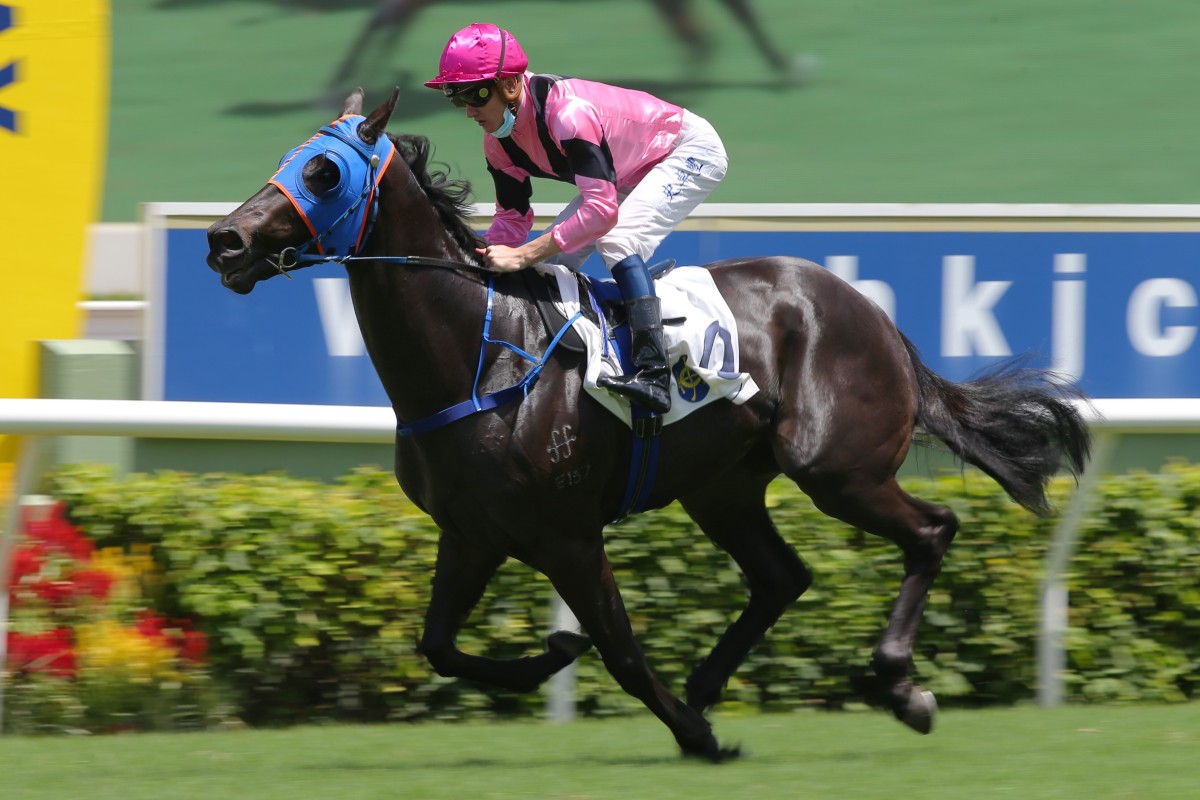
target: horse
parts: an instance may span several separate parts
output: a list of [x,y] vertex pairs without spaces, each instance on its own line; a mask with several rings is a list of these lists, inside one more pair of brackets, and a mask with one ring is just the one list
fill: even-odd
[[[333,73],[329,87],[341,87],[357,73],[367,53],[374,51],[391,52],[420,11],[439,0],[380,0]],[[798,83],[805,79],[811,66],[811,56],[803,55],[789,58],[771,38],[748,0],[720,0],[740,26],[744,29],[767,66],[782,78]],[[711,59],[714,49],[713,39],[694,14],[690,0],[651,0],[652,4],[667,23],[673,36],[684,45],[691,60],[699,65]]]
[[[1024,508],[1047,514],[1046,484],[1062,468],[1081,475],[1091,447],[1080,390],[1025,362],[1006,362],[972,380],[956,383],[934,373],[880,307],[816,263],[789,256],[736,258],[705,265],[738,321],[742,364],[760,390],[742,405],[720,399],[661,429],[659,468],[645,507],[653,510],[676,500],[705,535],[736,562],[749,588],[748,603],[690,674],[681,699],[656,678],[633,631],[605,550],[603,528],[620,513],[633,445],[628,425],[582,390],[583,355],[552,346],[556,336],[521,289],[521,273],[489,274],[474,251],[481,241],[467,221],[467,185],[432,163],[428,138],[385,132],[400,90],[364,117],[361,87],[347,98],[337,127],[354,146],[337,156],[332,127],[322,146],[292,151],[285,164],[304,161],[287,193],[277,177],[209,229],[207,262],[228,289],[247,295],[258,282],[316,262],[342,263],[367,351],[398,420],[394,473],[402,491],[440,527],[440,537],[420,650],[437,673],[529,692],[595,645],[610,675],[669,728],[684,755],[722,762],[740,751],[719,744],[705,715],[750,650],[812,582],[813,572],[776,531],[765,505],[766,486],[781,474],[792,480],[828,516],[893,542],[903,553],[903,580],[871,662],[886,704],[898,720],[919,733],[930,733],[938,705],[912,676],[912,651],[928,593],[960,524],[952,510],[906,494],[895,477],[918,430],[939,439],[957,458],[984,471]],[[544,573],[585,631],[553,631],[541,653],[511,660],[460,651],[456,636],[497,569],[510,557]],[[409,424],[467,404],[474,380],[484,389],[521,384],[532,354],[539,354],[539,380],[512,399],[413,436]],[[313,225],[298,195],[328,202],[325,219],[363,214],[356,238],[341,255],[310,253],[326,224]],[[508,347],[480,347],[486,323]],[[568,426],[574,441],[567,452],[552,446]],[[348,181],[352,191],[334,200]]]

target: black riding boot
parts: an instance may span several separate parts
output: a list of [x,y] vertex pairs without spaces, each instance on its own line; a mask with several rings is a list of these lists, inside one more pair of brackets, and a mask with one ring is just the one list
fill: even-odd
[[633,402],[649,410],[664,414],[671,409],[670,375],[663,335],[660,303],[658,298],[652,295],[635,297],[626,301],[633,348],[632,361],[637,370],[635,374],[617,377],[604,375],[597,380],[597,384],[627,397]]

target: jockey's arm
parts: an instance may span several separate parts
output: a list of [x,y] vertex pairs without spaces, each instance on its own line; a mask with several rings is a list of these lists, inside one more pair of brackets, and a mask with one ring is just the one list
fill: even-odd
[[500,244],[491,244],[482,248],[478,248],[476,252],[483,257],[490,268],[499,272],[513,272],[541,262],[562,252],[553,237],[552,232],[548,232],[518,247],[511,247]]

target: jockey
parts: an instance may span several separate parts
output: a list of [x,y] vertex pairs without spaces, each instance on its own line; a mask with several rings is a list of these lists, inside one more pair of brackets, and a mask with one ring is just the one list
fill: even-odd
[[[709,195],[726,173],[727,157],[719,136],[705,119],[646,93],[579,79],[527,72],[528,58],[512,34],[492,24],[473,24],[453,34],[443,51],[438,76],[424,84],[440,91],[484,130],[484,154],[496,188],[496,212],[479,253],[495,271],[514,271],[550,260],[577,270],[591,252],[597,251],[615,279],[627,308],[633,339],[634,375],[601,378],[599,384],[659,414],[670,410],[670,375],[663,338],[661,308],[645,263],[665,237]],[[580,192],[543,234],[527,242],[533,224],[531,176],[573,183]]]

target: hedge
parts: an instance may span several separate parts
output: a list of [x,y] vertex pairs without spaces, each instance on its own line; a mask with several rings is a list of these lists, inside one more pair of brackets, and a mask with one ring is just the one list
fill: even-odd
[[[77,465],[51,474],[47,492],[65,501],[71,518],[102,546],[150,545],[164,576],[163,614],[193,619],[208,635],[213,676],[228,689],[243,719],[255,725],[315,720],[455,719],[540,713],[544,700],[434,676],[417,650],[439,531],[401,495],[390,474],[364,468],[330,485],[275,475],[157,473],[116,480],[107,468]],[[1200,675],[1200,468],[1176,464],[1159,472],[1116,475],[1100,480],[1100,500],[1087,518],[1071,568],[1068,697],[1075,701],[1183,701],[1198,698]],[[1034,697],[1039,581],[1056,519],[1037,519],[1008,500],[994,483],[972,470],[905,482],[908,492],[955,509],[962,526],[927,605],[915,660],[918,677],[945,706],[1014,704]],[[724,707],[784,710],[805,707],[841,708],[873,702],[876,693],[868,662],[903,574],[897,548],[820,514],[793,485],[777,481],[767,493],[775,524],[815,572],[815,583],[757,647],[728,685]],[[607,546],[626,604],[649,659],[663,681],[676,690],[747,601],[743,580],[730,559],[707,542],[677,505],[609,527]],[[540,651],[549,623],[549,582],[512,560],[499,571],[459,639],[463,649],[500,658]],[[577,665],[577,704],[585,715],[622,714],[641,707],[616,686],[593,651]],[[1072,485],[1063,479],[1051,486],[1052,501],[1063,507]]]

